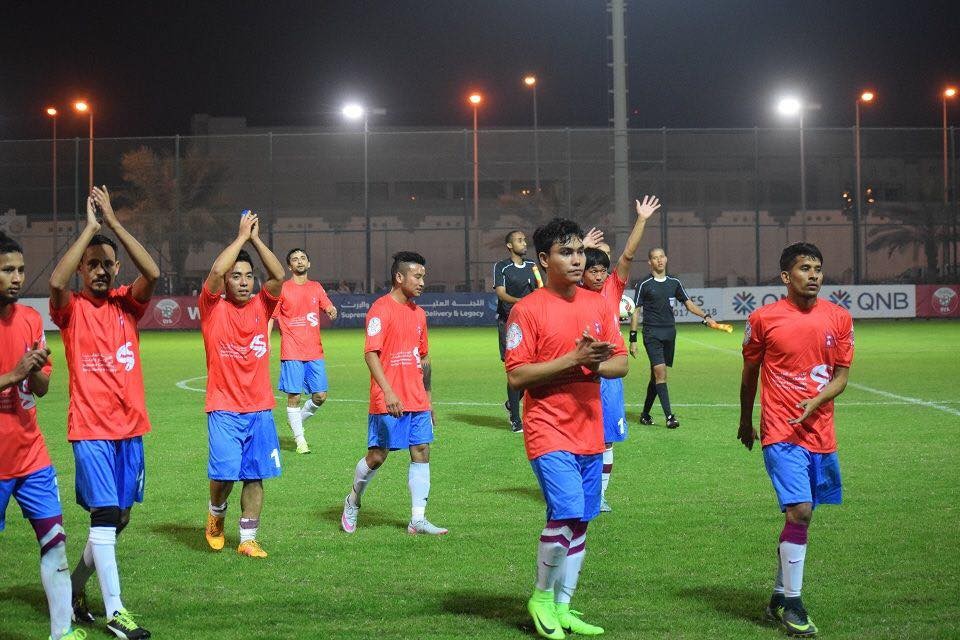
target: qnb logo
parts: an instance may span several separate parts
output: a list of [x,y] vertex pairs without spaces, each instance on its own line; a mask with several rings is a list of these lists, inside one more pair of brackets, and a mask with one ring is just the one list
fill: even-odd
[[319,319],[318,314],[314,312],[311,312],[306,315],[307,320],[312,327],[317,327],[319,324]]
[[830,301],[844,308],[850,310],[852,303],[852,299],[850,293],[841,289],[830,292],[829,299]]
[[735,313],[742,315],[749,315],[756,307],[756,298],[751,292],[740,292],[734,295],[732,302]]
[[825,364],[821,364],[814,366],[810,373],[810,378],[817,383],[817,392],[821,391],[832,379],[831,371],[829,366]]
[[249,347],[258,359],[262,358],[267,352],[267,345],[264,339],[264,334],[257,334],[250,343]]
[[129,341],[119,347],[115,354],[116,360],[119,364],[123,365],[125,371],[129,372],[134,368],[136,359],[134,353],[131,348],[132,342]]

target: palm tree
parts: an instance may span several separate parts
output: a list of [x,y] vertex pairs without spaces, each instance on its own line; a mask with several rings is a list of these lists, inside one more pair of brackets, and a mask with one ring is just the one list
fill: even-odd
[[923,248],[926,263],[924,277],[925,281],[936,281],[938,272],[938,245],[950,241],[949,214],[946,206],[941,203],[916,203],[907,205],[891,204],[884,205],[880,215],[890,221],[870,228],[867,246],[868,251],[885,250],[888,258],[895,253],[911,250],[915,262],[919,257],[919,249]]

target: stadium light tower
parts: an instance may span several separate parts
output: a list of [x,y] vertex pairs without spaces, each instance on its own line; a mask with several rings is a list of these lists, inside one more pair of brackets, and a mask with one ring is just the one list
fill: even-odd
[[867,90],[862,92],[855,102],[855,129],[854,133],[855,159],[855,183],[856,195],[853,225],[853,274],[854,284],[859,284],[861,275],[860,269],[862,209],[861,151],[861,104],[872,104],[876,96],[875,92]]
[[367,109],[362,103],[352,102],[344,105],[341,111],[342,116],[349,121],[362,121],[363,127],[363,205],[365,224],[365,281],[364,286],[367,292],[373,292],[372,271],[371,222],[369,207],[368,153],[369,133],[369,115],[386,115],[386,110],[381,108]]
[[784,96],[777,102],[777,109],[780,114],[786,117],[798,117],[799,123],[800,145],[800,186],[802,222],[802,239],[806,241],[806,220],[807,216],[806,183],[805,153],[804,138],[804,111],[819,109],[819,105],[805,102],[795,96]]
[[540,175],[539,156],[538,133],[538,119],[537,96],[537,77],[532,74],[527,74],[523,80],[524,84],[532,90],[533,114],[534,163],[535,167],[535,194],[540,194]]
[[943,199],[944,205],[948,204],[949,195],[948,186],[948,129],[947,106],[947,100],[955,98],[957,94],[957,87],[949,86],[942,91],[942,142],[943,164]]
[[53,243],[54,255],[57,256],[58,240],[58,209],[57,186],[57,121],[58,111],[55,107],[51,106],[44,109],[47,116],[51,118],[52,124],[52,204],[53,226]]
[[478,190],[479,174],[478,151],[478,109],[483,99],[482,95],[478,92],[474,92],[469,96],[468,100],[472,107],[473,115],[473,224],[477,225],[479,220],[478,209]]
[[89,103],[85,100],[79,100],[74,102],[73,106],[75,111],[81,114],[87,113],[89,117],[89,135],[88,154],[89,176],[89,191],[92,193],[94,182],[94,115],[93,110]]

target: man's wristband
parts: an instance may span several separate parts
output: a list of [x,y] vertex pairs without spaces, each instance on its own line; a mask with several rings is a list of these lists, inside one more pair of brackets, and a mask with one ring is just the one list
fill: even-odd
[[633,330],[632,329],[629,333],[629,342],[632,343],[636,343],[637,341],[637,336],[638,332]]
[[710,319],[712,319],[711,315],[710,314],[706,314],[703,318],[702,320],[702,324],[706,325]]

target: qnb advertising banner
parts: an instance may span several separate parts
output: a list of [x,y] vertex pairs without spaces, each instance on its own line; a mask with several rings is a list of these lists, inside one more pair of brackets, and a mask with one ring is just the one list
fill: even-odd
[[960,285],[916,285],[916,297],[917,317],[948,317],[955,318],[960,317]]
[[[916,286],[912,285],[827,285],[822,288],[819,295],[821,299],[826,299],[848,310],[854,318],[911,318],[916,316],[917,308]],[[777,301],[785,296],[785,286],[759,287],[727,288],[723,289],[723,304],[720,316],[725,320],[743,320],[758,307]]]

